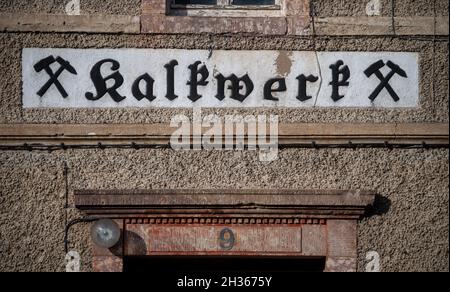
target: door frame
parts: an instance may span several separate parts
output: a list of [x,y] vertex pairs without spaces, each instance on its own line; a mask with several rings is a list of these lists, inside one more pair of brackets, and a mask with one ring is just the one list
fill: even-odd
[[[93,262],[93,270],[97,272],[121,272],[123,268],[123,256],[167,256],[171,255],[194,256],[231,256],[326,257],[326,272],[353,272],[357,270],[357,222],[364,215],[367,208],[374,203],[376,193],[368,191],[244,190],[76,190],[75,195],[75,206],[91,218],[109,218],[115,220],[121,228],[121,240],[115,247],[108,249],[101,248],[92,244]],[[221,244],[223,232],[233,235],[234,241],[232,247]]]

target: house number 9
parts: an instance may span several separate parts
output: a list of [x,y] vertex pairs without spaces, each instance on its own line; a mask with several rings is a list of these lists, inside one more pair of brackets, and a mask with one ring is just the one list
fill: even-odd
[[221,230],[219,238],[220,248],[224,250],[229,250],[233,249],[235,242],[235,237],[233,232],[229,228],[225,228]]

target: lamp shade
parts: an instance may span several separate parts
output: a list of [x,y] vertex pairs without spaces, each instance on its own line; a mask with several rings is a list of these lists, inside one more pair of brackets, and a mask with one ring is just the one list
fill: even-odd
[[94,243],[98,246],[105,248],[110,248],[114,246],[119,242],[121,233],[120,229],[117,223],[110,219],[102,219],[97,221],[92,225],[91,232],[91,236]]

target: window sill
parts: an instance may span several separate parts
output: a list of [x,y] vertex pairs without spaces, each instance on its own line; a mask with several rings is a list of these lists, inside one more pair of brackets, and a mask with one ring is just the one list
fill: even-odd
[[142,32],[147,33],[188,34],[199,34],[203,33],[214,34],[236,34],[240,33],[249,34],[272,35],[305,35],[310,34],[309,0],[285,0],[280,3],[283,5],[270,5],[258,6],[252,5],[230,6],[190,5],[170,5],[170,0],[143,0],[142,27]]

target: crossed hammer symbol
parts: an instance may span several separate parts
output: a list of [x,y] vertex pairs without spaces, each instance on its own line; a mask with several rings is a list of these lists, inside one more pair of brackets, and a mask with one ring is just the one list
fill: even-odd
[[[66,70],[75,75],[77,75],[77,73],[73,66],[67,61],[58,56],[56,59],[52,55],[40,61],[36,64],[34,66],[35,71],[39,73],[43,70],[51,77],[37,93],[41,98],[54,83],[58,90],[64,98],[69,97],[66,91],[59,81],[58,79],[61,74]],[[59,63],[61,67],[54,73],[50,66],[55,62]]]
[[[395,74],[397,74],[407,79],[407,73],[397,65],[390,61],[385,64],[382,60],[381,60],[371,65],[367,70],[363,71],[368,78],[374,74],[381,82],[369,97],[373,102],[385,87],[389,93],[394,100],[394,101],[398,102],[400,99],[392,87],[389,82]],[[391,72],[385,77],[380,70],[380,69],[384,67],[386,64],[391,70]]]

